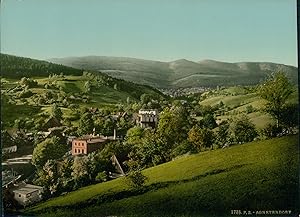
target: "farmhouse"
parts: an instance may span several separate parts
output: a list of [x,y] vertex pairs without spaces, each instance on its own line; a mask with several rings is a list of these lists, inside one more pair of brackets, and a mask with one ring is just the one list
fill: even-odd
[[141,127],[144,128],[149,128],[147,127],[154,128],[157,126],[158,120],[158,111],[155,109],[142,109],[141,111],[140,109],[136,119],[136,124]]
[[42,198],[41,194],[43,193],[43,187],[29,184],[22,182],[12,188],[11,191],[13,194],[14,199],[21,205],[25,207],[26,206],[36,202],[40,201]]
[[113,137],[96,136],[92,135],[87,135],[85,136],[84,136],[73,139],[72,144],[72,155],[88,154],[94,151],[101,149],[103,149],[105,144],[108,143],[108,142],[116,139],[115,136]]

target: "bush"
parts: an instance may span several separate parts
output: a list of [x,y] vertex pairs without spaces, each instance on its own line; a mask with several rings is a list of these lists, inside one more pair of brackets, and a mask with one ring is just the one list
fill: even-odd
[[107,175],[106,171],[101,171],[103,172],[99,172],[96,177],[95,180],[98,182],[103,182],[107,181]]
[[283,130],[281,126],[277,126],[276,124],[268,124],[262,131],[262,135],[266,137],[266,138],[270,138],[277,137],[281,132],[282,134],[282,130]]
[[251,105],[247,105],[249,106],[246,106],[246,112],[247,114],[255,112],[255,108]]
[[197,148],[196,150],[195,148],[190,142],[186,140],[187,141],[184,141],[178,145],[175,149],[174,148],[171,154],[173,158],[174,157],[175,157],[186,154],[187,153],[195,153],[197,152]]
[[136,170],[134,170],[129,173],[126,177],[126,181],[129,186],[133,188],[138,188],[142,187],[147,179],[148,178],[144,175],[142,173],[140,169]]
[[33,92],[29,90],[24,90],[19,93],[19,98],[27,98],[33,95]]
[[25,86],[27,86],[29,88],[36,87],[38,84],[38,82],[29,78],[25,77],[24,77],[20,80],[19,84],[24,87]]

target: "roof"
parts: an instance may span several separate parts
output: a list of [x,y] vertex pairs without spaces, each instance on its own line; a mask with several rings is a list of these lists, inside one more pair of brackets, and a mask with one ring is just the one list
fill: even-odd
[[28,184],[23,183],[21,184],[11,191],[15,192],[13,193],[25,194],[32,193],[38,190],[42,190],[43,188],[44,187]]
[[157,115],[158,114],[158,110],[156,109],[141,109],[140,111],[139,109],[139,114],[146,115]]
[[75,140],[86,141],[88,143],[101,143],[106,141],[110,139],[109,138],[101,136],[86,135],[84,136],[73,139]]

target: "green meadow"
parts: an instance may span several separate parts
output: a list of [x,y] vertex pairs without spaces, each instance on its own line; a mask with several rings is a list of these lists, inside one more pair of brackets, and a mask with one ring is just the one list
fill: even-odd
[[296,189],[300,188],[298,181],[299,162],[298,135],[261,141],[257,141],[241,145],[235,145],[225,149],[220,149],[182,157],[167,163],[144,170],[144,174],[148,179],[144,187],[136,191],[128,187],[124,178],[114,180],[82,188],[78,190],[47,201],[26,209],[24,213],[42,216],[130,216],[229,216],[232,210],[275,210],[288,209],[295,213],[299,210],[299,198]]

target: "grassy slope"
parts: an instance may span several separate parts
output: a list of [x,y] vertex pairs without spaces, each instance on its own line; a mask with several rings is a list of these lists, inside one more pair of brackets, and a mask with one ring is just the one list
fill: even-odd
[[[230,118],[234,118],[242,114],[246,114],[249,118],[255,125],[258,130],[262,129],[268,125],[268,124],[275,123],[271,116],[263,111],[266,102],[255,93],[247,93],[244,87],[238,86],[233,86],[235,87],[230,87],[223,90],[217,95],[211,96],[204,100],[199,103],[202,105],[207,105],[214,106],[220,103],[221,101],[229,108],[225,115],[221,115],[216,117],[217,120],[226,120]],[[298,96],[297,90],[290,96],[289,102],[293,103],[297,102]],[[248,106],[252,106],[255,110],[254,112],[248,114],[246,111]]]
[[298,136],[290,136],[235,146],[225,149],[221,149],[181,158],[174,161],[145,170],[144,174],[149,178],[143,193],[133,192],[126,188],[123,178],[100,184],[90,186],[57,198],[47,201],[29,209],[30,213],[52,216],[96,216],[111,215],[134,216],[197,216],[201,213],[207,213],[219,215],[223,213],[230,215],[230,209],[267,210],[290,209],[294,211],[299,201],[297,197],[298,181]]
[[[128,97],[132,101],[137,101],[136,95],[129,91],[117,90],[109,86],[102,86],[100,87],[93,87],[90,93],[84,95],[90,96],[90,101],[87,103],[77,101],[73,103],[75,103],[85,107],[96,107],[100,108],[107,107],[115,107],[119,103],[126,103]],[[42,105],[36,106],[34,101],[32,97],[30,98],[26,98],[27,104],[23,104],[18,98],[14,104],[6,104],[3,108],[3,120],[5,124],[12,125],[15,119],[20,118],[27,118],[29,117],[36,118],[43,112],[50,113],[50,105]],[[65,93],[69,95],[81,93],[83,96],[84,92],[84,83],[88,80],[83,76],[65,76],[64,80],[62,79],[57,81],[58,85],[62,88]],[[39,95],[50,91],[44,88],[44,84],[50,79],[46,78],[40,78],[36,77],[34,78],[38,83],[38,87],[29,89],[34,93]],[[137,87],[133,87],[134,90],[140,94],[144,93],[157,94],[152,88],[144,86]],[[14,79],[5,79],[5,82],[2,87],[2,91],[16,86],[18,81]],[[65,117],[70,116],[71,110],[68,108],[64,108],[63,111]],[[52,89],[56,94],[59,90]]]

